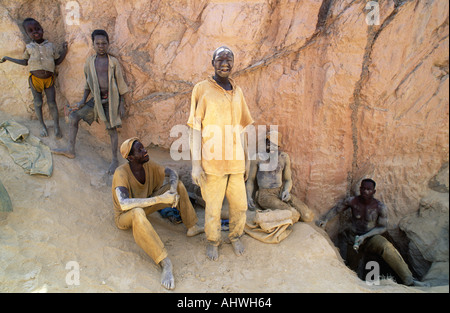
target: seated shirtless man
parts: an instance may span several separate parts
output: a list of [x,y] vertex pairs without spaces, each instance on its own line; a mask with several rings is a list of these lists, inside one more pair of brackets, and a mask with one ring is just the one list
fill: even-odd
[[[249,177],[246,183],[247,192],[248,206],[251,210],[255,209],[256,205],[253,199],[253,193],[255,189],[255,182],[258,187],[255,199],[257,203],[262,209],[283,210],[290,210],[293,214],[293,220],[296,221],[300,220],[304,222],[311,222],[314,217],[314,213],[300,200],[290,193],[292,186],[292,180],[290,159],[288,154],[280,149],[281,136],[280,132],[270,131],[266,137],[266,153],[278,153],[277,158],[270,158],[266,161],[262,160],[258,155],[256,160],[251,162]],[[272,159],[278,159],[277,167],[273,170],[266,170],[261,166],[268,163]]]
[[386,262],[397,274],[402,280],[405,285],[425,286],[425,284],[413,279],[413,276],[407,265],[395,247],[382,235],[387,229],[387,224],[388,218],[387,213],[387,209],[384,203],[374,198],[376,183],[371,179],[365,179],[361,181],[360,190],[360,195],[355,197],[349,197],[341,201],[316,222],[318,226],[324,228],[329,220],[348,209],[351,209],[351,228],[346,236],[349,239],[347,251],[347,261],[351,270],[357,270],[358,264],[363,254],[368,252],[376,254],[382,257]]

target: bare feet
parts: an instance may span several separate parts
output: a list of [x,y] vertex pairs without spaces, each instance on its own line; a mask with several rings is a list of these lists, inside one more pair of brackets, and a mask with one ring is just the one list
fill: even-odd
[[419,287],[430,287],[430,284],[428,283],[419,281],[415,279],[413,279],[413,283],[412,286]]
[[174,279],[173,274],[173,267],[171,262],[169,258],[165,258],[159,263],[162,268],[161,285],[165,288],[169,290],[173,290],[175,287]]
[[61,139],[63,136],[61,131],[60,128],[56,128],[55,131],[55,136],[57,139]]
[[188,237],[192,237],[204,232],[204,228],[202,227],[197,226],[199,225],[194,225],[194,226],[188,229],[187,234]]
[[62,155],[68,158],[73,159],[75,158],[75,153],[67,149],[53,149],[50,151],[54,154],[58,155]]
[[41,131],[40,136],[43,137],[48,137],[48,131],[46,127],[44,126]]
[[231,242],[234,249],[235,254],[238,256],[240,256],[244,254],[245,248],[240,240],[238,239],[239,240],[233,241]]
[[109,175],[113,175],[119,164],[118,159],[117,161],[116,159],[112,161],[109,168],[107,172]]
[[213,244],[209,243],[208,243],[206,251],[207,258],[213,261],[217,261],[219,256],[218,251],[218,246],[214,246]]

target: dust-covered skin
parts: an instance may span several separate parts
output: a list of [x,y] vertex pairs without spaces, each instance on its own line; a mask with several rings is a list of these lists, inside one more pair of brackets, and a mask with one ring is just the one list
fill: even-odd
[[[62,134],[59,123],[59,117],[58,108],[56,102],[56,92],[54,82],[51,83],[51,86],[36,90],[33,80],[34,78],[43,79],[49,79],[54,75],[53,71],[49,71],[43,68],[30,69],[29,86],[33,96],[34,110],[41,126],[40,137],[48,137],[48,130],[46,125],[45,125],[43,113],[43,93],[45,93],[50,113],[54,122],[55,136],[58,139],[62,138]],[[30,18],[26,18],[23,23],[23,27],[29,38],[35,43],[40,45],[47,43],[43,36],[44,36],[44,30],[39,22]],[[5,56],[0,59],[0,63],[3,63],[7,61],[24,66],[32,65],[32,62],[29,58],[25,59],[17,59]],[[68,48],[68,43],[65,42],[61,53],[57,59],[54,59],[54,65],[56,66],[62,63],[66,56]],[[43,59],[41,55],[40,61],[41,59],[40,68],[42,65]]]
[[328,221],[347,209],[351,208],[352,215],[351,219],[352,225],[351,225],[353,233],[358,236],[358,240],[355,244],[360,245],[365,239],[375,235],[384,233],[387,228],[387,210],[384,204],[373,197],[376,191],[372,183],[363,181],[360,188],[360,195],[355,197],[348,197],[341,201],[322,217],[317,223],[319,227],[325,227]]
[[[387,229],[388,218],[387,209],[384,203],[374,198],[376,192],[375,188],[376,184],[372,179],[365,179],[361,182],[360,189],[360,196],[348,197],[341,201],[316,222],[318,226],[324,228],[328,221],[349,208],[351,209],[351,231],[349,235],[351,241],[353,241],[353,247],[347,248],[347,256],[346,261],[351,269],[356,270],[360,262],[361,256],[366,253],[373,253],[381,256],[398,275],[405,285],[425,286],[425,284],[414,279],[412,274],[404,260],[394,246],[385,238],[381,236]],[[359,253],[362,248],[363,253]]]
[[[168,167],[164,167],[164,176],[161,175],[161,166],[153,165],[158,171],[150,169],[146,170],[150,158],[148,152],[140,141],[135,138],[130,138],[121,145],[121,155],[129,161],[124,167],[129,167],[130,175],[122,173],[122,167],[117,170],[113,179],[113,191],[117,199],[118,205],[123,212],[120,216],[119,228],[126,229],[131,228],[136,243],[162,268],[161,285],[170,291],[175,288],[173,272],[173,267],[163,243],[147,218],[147,214],[151,214],[151,210],[156,211],[160,207],[168,206],[175,207],[180,211],[183,221],[188,229],[187,235],[191,237],[203,232],[203,228],[196,225],[197,219],[193,208],[190,204],[189,198],[183,183],[179,181],[177,172]],[[151,186],[152,182],[159,180],[162,185],[163,178],[168,177],[169,183],[162,187]],[[143,192],[139,192],[138,183],[143,185]],[[138,182],[130,185],[130,180]],[[133,194],[140,198],[132,198]],[[153,188],[159,188],[156,192]],[[150,196],[147,195],[152,192]]]
[[[289,210],[294,209],[300,214],[299,218],[294,218],[295,222],[299,220],[306,222],[311,222],[314,217],[314,213],[301,200],[290,194],[293,184],[290,157],[286,152],[281,151],[279,147],[268,139],[266,141],[266,152],[270,156],[265,158],[259,153],[256,160],[251,162],[249,173],[249,177],[246,184],[248,207],[253,210],[256,209],[256,205],[263,209],[282,210]],[[271,171],[262,170],[273,159],[277,159],[277,165],[275,169]],[[256,195],[256,199],[253,199],[253,194],[257,185],[258,189]]]
[[176,200],[177,194],[170,191],[170,190],[160,196],[156,196],[148,198],[130,198],[128,190],[124,187],[116,187],[115,191],[120,204],[123,211],[128,211],[135,208],[143,208],[151,206],[162,203],[168,204],[172,205]]
[[[208,168],[203,168],[202,159],[202,130],[209,126],[223,123],[223,119],[219,118],[210,124],[203,119],[198,130],[195,126],[190,136],[190,145],[192,157],[192,181],[202,189],[202,194],[206,204],[205,215],[205,231],[208,242],[206,249],[206,255],[209,260],[218,261],[220,240],[220,212],[225,195],[230,203],[230,226],[229,237],[233,244],[235,254],[239,256],[244,253],[244,246],[237,237],[242,235],[245,224],[245,212],[247,208],[245,196],[245,180],[248,176],[250,165],[248,160],[247,141],[246,136],[241,135],[241,141],[244,154],[245,168],[243,175],[239,174],[240,169],[228,169],[220,174],[208,172]],[[234,66],[234,54],[228,47],[222,46],[215,50],[211,63],[214,69],[214,76],[208,80],[214,85],[214,89],[220,90],[221,94],[226,104],[236,96],[242,92],[235,86],[230,79],[230,75]],[[229,114],[230,106],[217,102],[221,104],[215,110],[209,109],[211,114],[221,116]],[[227,160],[221,158],[213,171],[222,172],[217,168],[222,168]],[[193,91],[191,113],[197,110],[195,96]],[[205,103],[215,104],[213,100],[205,100]],[[241,117],[241,123],[247,123],[246,119]],[[246,107],[246,102],[242,100],[241,105]],[[238,121],[236,125],[232,122],[233,126],[240,125]],[[215,176],[220,177],[219,179],[213,178]],[[234,116],[232,110],[230,116]]]
[[[247,190],[247,198],[249,209],[255,209],[256,207],[253,198],[253,194],[255,187],[256,182],[259,189],[270,189],[281,188],[280,195],[280,199],[283,201],[289,201],[291,197],[290,192],[292,188],[292,175],[289,155],[286,153],[281,151],[279,146],[271,141],[267,138],[266,141],[266,153],[270,157],[263,158],[262,154],[258,154],[256,160],[251,162],[246,186]],[[275,170],[271,171],[267,171],[261,170],[262,165],[269,163],[274,157],[277,159],[277,166]]]
[[[87,100],[91,92],[95,100],[97,96],[101,101],[101,107],[108,120],[111,119],[109,106],[114,104],[112,94],[113,90],[109,90],[110,86],[109,78],[112,74],[109,72],[110,64],[110,56],[108,55],[109,39],[107,33],[101,30],[95,30],[92,34],[93,47],[96,53],[94,64],[96,76],[91,79],[97,87],[93,88],[86,84],[82,100],[70,107],[69,124],[69,133],[67,147],[62,149],[52,149],[52,153],[70,158],[75,158],[75,147],[79,126],[79,122],[83,119],[90,125],[95,120],[93,116],[91,121],[90,117],[81,115],[80,110],[88,104]],[[108,121],[107,131],[110,138],[112,160],[106,174],[113,175],[119,165],[118,156],[118,137],[117,126],[111,126]],[[124,98],[122,94],[119,94],[117,113],[122,119],[125,115]],[[113,116],[117,112],[111,112]],[[118,78],[114,76],[117,82]],[[88,112],[82,114],[88,115]],[[88,82],[88,76],[86,78]]]
[[[283,180],[287,185],[285,190],[290,191],[290,187],[292,187],[291,181],[291,177],[290,160],[288,154],[284,152],[279,151],[273,153],[278,153],[278,163],[276,169],[273,171],[264,171],[258,170],[261,164],[267,163],[268,165],[270,158],[265,161],[259,160],[256,166],[256,181],[260,189],[267,189],[278,188],[283,186]],[[252,176],[248,178],[253,178]]]

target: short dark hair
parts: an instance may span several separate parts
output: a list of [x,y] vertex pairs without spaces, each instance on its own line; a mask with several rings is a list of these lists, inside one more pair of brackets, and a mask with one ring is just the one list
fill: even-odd
[[40,25],[40,23],[36,20],[32,18],[26,18],[22,23],[23,28],[25,28],[27,24],[34,23],[36,23]]
[[361,186],[363,183],[372,183],[373,185],[374,190],[376,187],[376,182],[373,180],[369,178],[365,179],[364,178],[361,182]]
[[108,44],[109,42],[109,37],[106,31],[101,29],[98,29],[93,31],[91,36],[92,38],[93,43],[94,41],[96,36],[105,36],[107,40]]
[[218,48],[214,51],[212,59],[214,61],[218,52],[220,51],[221,52],[224,50],[231,52],[231,53],[234,59],[234,54],[232,50],[228,47],[226,46],[222,46]]

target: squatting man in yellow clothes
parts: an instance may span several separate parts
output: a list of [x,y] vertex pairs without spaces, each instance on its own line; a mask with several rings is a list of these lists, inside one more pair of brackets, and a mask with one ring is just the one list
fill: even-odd
[[217,260],[219,256],[219,247],[221,240],[221,211],[224,198],[226,195],[229,205],[229,237],[236,255],[242,255],[245,249],[240,239],[244,231],[246,219],[247,202],[245,184],[245,177],[248,173],[250,163],[248,159],[244,129],[253,122],[241,89],[230,77],[234,64],[234,54],[228,47],[222,46],[213,53],[212,64],[215,72],[214,76],[195,85],[192,93],[190,114],[187,125],[193,129],[191,139],[192,167],[192,179],[201,189],[202,196],[205,201],[205,232],[208,242],[206,250],[207,257],[211,260]]
[[[203,228],[197,226],[198,218],[189,198],[185,185],[178,178],[178,174],[173,170],[167,167],[166,168],[150,160],[146,150],[138,138],[132,138],[125,141],[120,148],[120,154],[129,162],[118,167],[113,176],[112,189],[116,226],[123,230],[131,228],[136,242],[154,261],[162,267],[162,274],[161,283],[165,288],[170,290],[175,288],[172,265],[164,245],[148,219],[147,215],[175,204],[180,213],[183,222],[187,228],[187,236],[191,237],[204,232]],[[165,176],[169,176],[169,184],[163,185]]]
[[363,254],[369,252],[381,256],[386,262],[398,275],[405,285],[426,286],[426,284],[415,280],[407,265],[395,247],[382,235],[387,229],[388,220],[387,209],[384,203],[374,198],[376,191],[376,183],[371,179],[364,179],[361,183],[359,196],[345,198],[341,201],[315,223],[320,227],[324,228],[329,220],[348,209],[351,208],[351,228],[346,235],[348,240],[347,257],[348,266],[355,271]]

